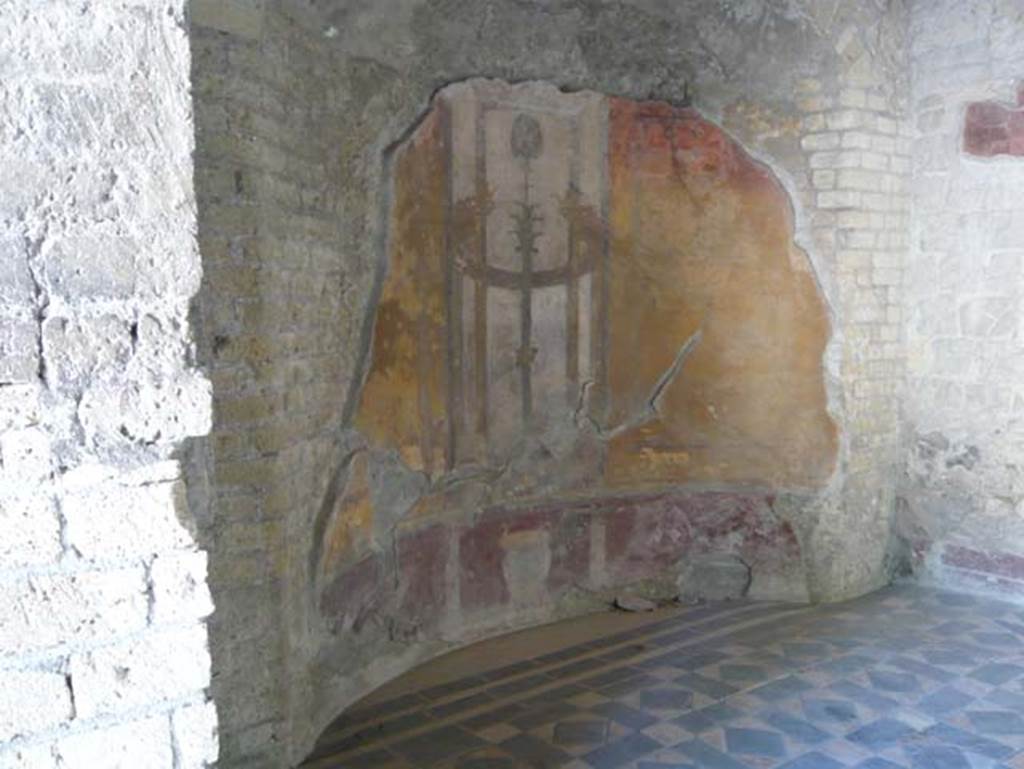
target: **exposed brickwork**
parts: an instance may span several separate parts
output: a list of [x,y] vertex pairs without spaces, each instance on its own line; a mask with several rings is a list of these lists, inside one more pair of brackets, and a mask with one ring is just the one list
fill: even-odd
[[[307,526],[336,460],[341,415],[359,344],[360,308],[368,293],[368,275],[352,257],[358,227],[344,225],[343,194],[348,156],[365,149],[345,132],[347,83],[336,78],[336,62],[319,30],[309,29],[299,8],[287,13],[286,3],[194,2],[191,28],[197,131],[197,195],[199,199],[199,237],[206,271],[199,299],[205,334],[201,354],[214,385],[213,430],[208,444],[197,451],[197,476],[206,475],[214,492],[203,533],[211,549],[210,580],[218,612],[211,621],[215,697],[221,714],[221,766],[278,767],[283,747],[288,649],[282,625],[282,603],[301,606],[282,595],[294,554],[285,550],[290,525]],[[362,275],[363,283],[352,282],[350,271]]]

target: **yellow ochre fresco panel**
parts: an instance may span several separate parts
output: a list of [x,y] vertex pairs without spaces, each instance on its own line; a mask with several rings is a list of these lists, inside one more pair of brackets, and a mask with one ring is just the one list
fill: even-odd
[[615,435],[610,444],[605,477],[614,486],[692,481],[809,487],[824,482],[831,473],[836,449],[835,428],[827,412],[822,357],[829,334],[828,316],[806,256],[794,245],[789,200],[768,169],[757,163],[719,129],[691,110],[613,99],[610,130],[611,214],[609,383],[612,424],[622,423],[652,396],[652,385],[670,368],[684,341],[699,330],[701,336],[680,370],[659,395],[654,419]]

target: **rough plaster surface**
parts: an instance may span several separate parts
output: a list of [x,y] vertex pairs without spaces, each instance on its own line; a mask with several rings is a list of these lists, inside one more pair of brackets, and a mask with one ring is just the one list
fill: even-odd
[[[210,626],[224,766],[274,766],[301,757],[323,723],[374,685],[441,649],[467,641],[470,628],[456,624],[443,642],[432,646],[389,642],[386,623],[354,645],[320,618],[309,589],[318,518],[329,490],[344,484],[354,443],[349,427],[364,375],[370,316],[382,276],[390,152],[428,108],[431,95],[445,84],[473,77],[547,81],[564,89],[692,103],[773,170],[793,201],[797,243],[806,250],[828,305],[833,332],[824,356],[829,410],[838,428],[840,458],[826,489],[810,498],[780,493],[772,506],[798,533],[814,598],[828,599],[861,593],[888,579],[887,549],[900,449],[896,394],[903,375],[901,292],[908,209],[909,140],[902,120],[907,81],[903,50],[907,11],[901,2],[872,4],[817,0],[682,3],[489,0],[364,0],[342,4],[299,0],[194,0],[192,14],[200,235],[205,271],[200,294],[203,360],[210,366],[215,398],[213,436],[195,452],[192,470],[213,489],[202,532],[211,549],[211,587],[220,610]],[[380,659],[356,672],[323,676],[316,659],[355,660],[368,648],[381,649]],[[507,577],[536,566],[539,550],[525,538],[507,543],[520,554]],[[504,618],[510,623],[541,621],[551,611]],[[522,604],[537,598],[526,592],[513,596]]]
[[216,715],[206,696],[210,672],[205,618],[211,611],[204,553],[199,550],[175,452],[186,438],[209,430],[209,383],[194,367],[188,303],[199,287],[200,267],[191,163],[193,143],[184,3],[129,0],[91,4],[6,0],[0,3],[0,372],[0,746],[0,766],[39,769],[55,767],[204,767],[217,756]]
[[980,0],[968,3],[951,2],[917,3],[911,24],[913,69],[912,113],[916,130],[913,171],[913,222],[907,274],[908,395],[905,401],[907,465],[900,491],[899,529],[916,568],[929,580],[1024,595],[1024,442],[1021,437],[1024,414],[1024,208],[1024,160],[1008,154],[980,158],[965,151],[964,119],[978,101],[1014,105],[1024,73],[1024,8],[1012,0]]

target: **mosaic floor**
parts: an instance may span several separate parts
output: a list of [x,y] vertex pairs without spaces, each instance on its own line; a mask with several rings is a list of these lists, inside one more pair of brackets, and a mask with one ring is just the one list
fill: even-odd
[[722,604],[680,609],[645,625],[541,654],[534,658],[353,709],[338,719],[324,734],[305,769],[442,767],[446,769],[509,769],[551,767],[578,769],[975,769],[1024,769],[1024,607],[918,588],[897,587],[842,605],[812,608],[775,604]]

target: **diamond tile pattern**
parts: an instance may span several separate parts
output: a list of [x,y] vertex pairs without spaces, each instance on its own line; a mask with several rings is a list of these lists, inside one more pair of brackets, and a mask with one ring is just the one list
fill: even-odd
[[1024,769],[1024,607],[974,597],[902,585],[845,604],[815,607],[745,603],[712,604],[678,609],[646,625],[397,698],[345,712],[326,731],[302,769],[422,769],[516,769],[558,767],[574,769]]

